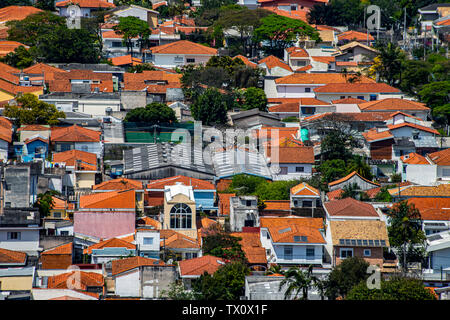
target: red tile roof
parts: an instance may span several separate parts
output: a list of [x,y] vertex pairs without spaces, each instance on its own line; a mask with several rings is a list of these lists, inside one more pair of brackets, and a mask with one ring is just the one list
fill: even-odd
[[56,2],[55,6],[58,7],[66,7],[72,4],[76,4],[82,8],[113,8],[116,6],[112,3],[110,3],[105,0],[64,0],[66,1],[62,1]]
[[55,196],[52,196],[53,204],[53,205],[52,209],[55,210],[66,210],[64,209],[73,210],[74,208],[74,203],[69,203],[66,201]]
[[272,55],[270,55],[258,61],[259,66],[260,65],[264,63],[267,67],[269,69],[271,69],[275,67],[278,67],[292,72],[293,71],[289,65],[287,64],[282,60]]
[[382,131],[378,132],[379,131],[375,128],[372,128],[367,131],[362,133],[363,137],[370,143],[383,140],[389,139],[393,139],[394,137],[389,130]]
[[399,89],[395,88],[384,83],[332,83],[328,82],[328,84],[314,89],[314,92],[319,93],[337,93],[341,94],[342,93],[399,93],[400,91]]
[[80,196],[79,204],[80,208],[87,209],[96,209],[94,208],[102,209],[106,208],[115,209],[135,209],[136,203],[134,190],[119,190],[121,191],[104,192]]
[[444,150],[428,154],[427,157],[429,159],[435,164],[441,166],[446,166],[450,165],[450,148]]
[[236,194],[234,193],[218,193],[219,201],[219,212],[222,216],[223,215],[229,216],[230,212],[230,198],[236,196]]
[[127,271],[143,266],[153,266],[157,265],[159,266],[163,266],[166,264],[161,260],[153,259],[137,256],[133,257],[114,260],[111,262],[112,268],[112,274],[113,276],[121,273]]
[[356,175],[357,176],[361,179],[371,184],[379,186],[379,184],[364,178],[365,177],[360,176],[356,171],[353,171],[353,172],[342,178],[335,181],[331,182],[327,185],[332,186],[339,184],[348,180],[354,176]]
[[91,91],[94,91],[94,88],[98,88],[100,92],[114,92],[114,86],[112,78],[112,74],[108,73],[104,73],[94,72],[91,70],[80,70],[74,69],[66,72],[53,73],[54,80],[49,81],[49,91],[54,92],[72,92],[71,80],[86,80],[97,81],[100,83],[90,83]]
[[349,30],[340,34],[337,36],[339,41],[345,40],[354,41],[352,40],[361,41],[367,41],[367,39],[370,41],[374,41],[374,37],[371,35],[366,33],[358,32],[353,30]]
[[402,123],[394,125],[387,125],[387,126],[391,131],[396,129],[405,127],[409,127],[420,130],[432,133],[437,135],[441,135],[440,134],[437,130],[427,127],[411,123],[405,122]]
[[260,239],[260,232],[248,232],[242,231],[244,232],[237,232],[231,233],[232,236],[242,238],[239,241],[249,264],[260,264],[265,265],[267,264],[267,260],[265,248],[262,245]]
[[414,197],[407,200],[409,204],[414,204],[419,211],[421,215],[422,220],[437,220],[444,221],[442,220],[450,221],[450,198],[432,197],[426,197],[414,198]]
[[144,225],[153,227],[158,230],[162,229],[161,222],[160,222],[156,220],[146,216],[142,217],[137,220],[137,224],[144,224]]
[[146,189],[155,190],[163,190],[167,186],[175,185],[177,182],[181,182],[183,184],[187,186],[192,186],[194,190],[215,190],[215,186],[211,182],[199,179],[187,177],[187,176],[178,175],[172,177],[155,180],[151,181],[147,184]]
[[363,217],[379,217],[373,206],[371,204],[362,202],[349,197],[342,199],[338,200],[334,200],[329,202],[324,203],[324,206],[330,216],[340,216]]
[[50,127],[37,124],[33,124],[31,125],[23,125],[19,128],[17,130],[18,132],[23,131],[50,131]]
[[55,77],[55,73],[65,73],[68,71],[61,69],[42,63],[39,63],[34,65],[23,70],[24,73],[35,74],[44,74],[44,78],[46,82],[54,81]]
[[397,98],[385,98],[387,99],[377,100],[361,103],[359,105],[360,110],[375,111],[385,111],[389,110],[389,111],[412,110],[424,110],[426,111],[431,110],[422,103],[410,100]]
[[288,217],[260,217],[260,226],[266,228],[286,226],[294,225],[305,226],[318,229],[323,228],[323,218],[313,218],[293,216]]
[[0,70],[5,71],[3,72],[14,73],[20,73],[20,70],[18,69],[1,62],[0,63]]
[[240,55],[236,55],[236,56],[232,58],[234,59],[238,58],[241,59],[244,63],[245,65],[253,68],[257,68],[258,67],[257,64],[251,61],[247,58],[244,56]]
[[12,124],[9,120],[4,117],[0,117],[0,139],[10,143],[12,142]]
[[291,102],[287,102],[279,104],[269,107],[269,112],[274,112],[272,113],[281,112],[287,112],[291,113],[295,112],[299,113],[299,107],[302,106],[328,106],[331,104],[330,103],[320,100],[313,98],[301,98],[297,100],[299,101]]
[[125,178],[121,177],[123,178],[119,178],[102,182],[102,183],[92,186],[93,190],[120,190],[139,189],[139,190],[143,189],[143,185],[141,181],[134,180]]
[[362,99],[352,98],[343,98],[345,99],[340,99],[332,101],[333,104],[358,104],[365,103],[366,101]]
[[142,63],[142,60],[134,57],[133,58],[131,54],[129,55],[127,55],[115,57],[109,59],[113,65],[117,66],[130,65],[134,65]]
[[290,57],[309,57],[309,55],[307,51],[305,49],[297,47],[290,47],[285,49],[289,54]]
[[214,274],[217,269],[226,263],[223,259],[209,255],[205,255],[205,256],[179,261],[180,275],[183,276],[201,276],[205,271],[209,274]]
[[344,191],[343,189],[337,189],[332,191],[331,191],[326,194],[327,197],[329,201],[331,201],[335,200],[340,199],[340,198]]
[[[374,80],[364,76],[360,77],[360,83],[348,83],[346,78],[343,74],[339,73],[296,73],[274,80],[278,84],[326,84],[325,86],[319,87],[315,89],[315,91],[324,87],[331,86],[338,86],[345,88],[349,85],[360,84],[368,86],[366,87],[371,87],[375,84]],[[316,92],[322,92],[321,90]]]
[[72,255],[73,249],[73,244],[71,241],[70,243],[64,244],[48,250],[42,252],[41,255]]
[[85,128],[79,126],[75,124],[75,125],[67,127],[52,127],[51,138],[51,142],[99,142],[100,140],[101,132],[92,130]]
[[24,19],[30,15],[41,12],[43,12],[43,10],[36,8],[32,6],[8,6],[1,9],[0,10],[0,23],[3,23],[9,21],[15,20],[19,20],[19,21]]
[[208,55],[217,55],[217,49],[201,45],[190,41],[184,40],[173,42],[159,46],[151,47],[152,54],[187,54]]
[[173,230],[168,229],[164,229],[160,231],[161,247],[165,246],[166,248],[171,249],[169,248],[176,249],[182,249],[187,248],[196,249],[201,248],[197,240],[193,238],[184,235],[180,233]]
[[302,226],[297,224],[287,225],[272,227],[268,227],[268,229],[272,238],[272,242],[277,243],[298,243],[301,241],[295,241],[295,236],[307,236],[305,243],[318,243],[322,244],[326,243],[325,239],[319,230],[319,228],[306,226]]
[[286,163],[293,163],[297,164],[304,163],[315,164],[314,151],[313,147],[279,147],[279,158],[278,162],[283,164]]
[[101,241],[98,243],[92,245],[83,250],[83,254],[92,254],[92,250],[94,249],[113,248],[119,248],[136,249],[136,245],[122,239],[116,238],[112,238],[107,240]]
[[421,154],[414,153],[410,153],[407,155],[401,156],[400,158],[403,163],[410,164],[430,164],[430,163],[425,157],[420,155]]
[[265,206],[264,210],[271,210],[290,211],[290,200],[263,200]]
[[6,249],[0,248],[0,264],[25,264],[27,256],[27,254],[23,252],[10,250]]
[[[329,64],[332,62],[335,62],[335,57],[333,56],[314,56],[311,58],[315,61],[324,63]],[[337,65],[337,62],[336,63]]]
[[92,272],[78,271],[74,271],[48,277],[47,289],[76,289],[85,291],[89,287],[104,287],[104,279],[102,274]]
[[78,150],[70,150],[66,151],[57,153],[53,153],[53,162],[63,163],[62,162],[66,163],[66,166],[71,166],[71,167],[76,165],[77,161],[81,161],[79,170],[96,171],[97,169],[97,158],[96,154]]
[[291,195],[300,196],[320,196],[320,191],[317,189],[304,182],[301,183],[291,188],[290,191]]
[[14,52],[15,49],[21,46],[25,47],[27,50],[29,47],[19,42],[15,41],[11,41],[3,40],[5,41],[0,41],[0,56],[2,56],[2,57],[8,54],[9,53]]

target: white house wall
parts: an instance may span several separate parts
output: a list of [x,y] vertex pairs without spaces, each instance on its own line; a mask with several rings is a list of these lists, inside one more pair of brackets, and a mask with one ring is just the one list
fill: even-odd
[[[22,228],[13,228],[11,229],[3,228],[0,231],[0,248],[11,250],[20,251],[37,251],[39,248],[39,229],[33,229],[29,230]],[[7,236],[8,232],[21,232],[20,240],[8,240]]]
[[140,297],[140,286],[139,269],[134,269],[133,271],[116,276],[115,281],[115,294],[122,297]]

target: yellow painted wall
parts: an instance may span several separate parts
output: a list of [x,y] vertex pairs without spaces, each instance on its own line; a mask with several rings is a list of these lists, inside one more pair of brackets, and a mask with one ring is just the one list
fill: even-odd
[[165,228],[170,229],[170,212],[173,206],[178,203],[184,203],[188,205],[191,209],[192,213],[192,229],[172,229],[178,232],[192,238],[197,239],[196,218],[196,208],[195,201],[191,201],[188,197],[182,194],[177,194],[169,203],[164,196],[164,220]]
[[14,98],[14,95],[12,95],[8,93],[1,91],[0,92],[0,101],[5,101],[10,100]]
[[[62,210],[58,209],[59,210],[52,210],[54,209],[50,210],[49,218],[50,216],[50,218],[58,219],[64,219],[68,218],[66,210]],[[52,214],[56,212],[60,212],[61,214],[61,216],[59,217],[57,217],[55,218],[54,215]]]
[[9,290],[31,290],[32,288],[32,276],[24,276],[20,277],[0,277],[0,281],[1,285],[0,290],[8,291]]
[[76,175],[76,183],[78,183],[78,188],[91,188],[94,184],[95,186],[95,173],[88,172],[86,173],[77,172]]

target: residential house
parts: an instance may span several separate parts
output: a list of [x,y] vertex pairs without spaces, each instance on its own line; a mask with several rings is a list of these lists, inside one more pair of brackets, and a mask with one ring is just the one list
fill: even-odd
[[13,136],[12,127],[12,123],[7,119],[3,117],[0,117],[0,161],[6,162],[8,159],[9,146],[12,142],[12,134]]
[[367,45],[371,45],[374,41],[375,40],[373,36],[369,33],[364,33],[353,30],[348,30],[350,31],[343,32],[337,35],[338,40],[338,44],[344,44],[350,42],[357,42],[362,43]]
[[115,66],[123,67],[125,68],[135,66],[142,64],[142,59],[141,59],[134,57],[130,54],[126,55],[109,58],[108,60]]
[[215,273],[220,267],[226,264],[225,260],[214,256],[208,255],[180,261],[178,264],[177,270],[181,279],[186,290],[192,290],[192,282],[197,279],[206,272],[211,275]]
[[339,189],[342,189],[347,186],[352,185],[356,183],[358,186],[359,190],[363,191],[371,189],[380,186],[380,184],[376,183],[364,178],[355,171],[353,171],[353,172],[342,178],[332,182],[328,184],[329,190],[331,191]]
[[340,45],[338,52],[332,55],[336,58],[336,62],[346,62],[350,61],[359,63],[364,62],[366,63],[371,61],[378,55],[378,51],[375,49],[360,42],[354,41],[341,46]]
[[96,154],[99,159],[103,151],[102,149],[101,132],[96,131],[81,127],[75,124],[75,125],[67,127],[52,127],[50,141],[53,147],[55,152],[62,152],[71,150],[75,150],[92,153]]
[[0,248],[0,269],[14,267],[23,267],[27,265],[27,254],[24,252],[9,250]]
[[326,243],[323,228],[324,226],[322,218],[311,218],[290,216],[277,218],[265,217],[260,217],[261,233],[260,232],[262,246],[266,249],[267,259],[268,263],[275,263],[279,265],[314,265],[321,266],[324,262],[324,248]]
[[295,71],[310,64],[310,58],[308,53],[305,49],[297,47],[290,47],[285,49],[284,50],[284,61],[288,63],[291,68]]
[[428,197],[412,197],[407,199],[408,204],[412,204],[415,208],[419,210],[421,217],[423,230],[427,236],[434,234],[438,234],[450,230],[450,211],[449,207],[450,201],[450,197],[437,197],[430,196]]
[[176,280],[176,269],[174,265],[169,265],[160,260],[146,258],[137,256],[123,259],[115,260],[111,262],[112,270],[111,274],[114,282],[114,294],[121,298],[129,297],[149,299],[157,299],[161,297],[163,291],[169,290],[169,285]]
[[290,189],[290,208],[311,208],[312,212],[316,208],[322,208],[320,191],[306,183],[307,182],[303,182],[295,186]]
[[[274,173],[273,178],[275,180],[290,180],[304,178],[308,178],[312,176],[312,168],[315,162],[313,147],[300,146],[288,147],[283,147],[281,146],[277,148],[272,147],[271,152],[267,155],[271,158],[268,159],[271,168]],[[275,166],[279,166],[279,171],[276,172]]]
[[97,295],[89,292],[81,292],[76,290],[68,289],[57,289],[37,288],[33,288],[31,292],[32,300],[98,300]]
[[252,270],[259,271],[265,271],[267,268],[267,262],[266,249],[262,245],[260,235],[260,227],[243,227],[241,232],[235,232],[230,235],[240,238],[239,242],[247,260],[247,264]]
[[[258,67],[262,68],[265,72],[265,79],[272,79],[287,76],[293,73],[292,68],[284,61],[272,55],[270,55],[258,61]],[[264,86],[266,88],[266,80]]]
[[145,56],[143,56],[143,49],[141,48],[140,39],[139,37],[132,37],[128,44],[123,42],[123,36],[112,29],[110,30],[106,30],[102,28],[102,32],[103,50],[107,58],[111,58],[120,57],[126,55],[130,55],[143,61],[145,61]]
[[168,229],[176,231],[184,235],[195,239],[197,238],[196,219],[196,202],[193,191],[193,187],[184,185],[180,182],[173,185],[166,186],[164,190],[164,208],[163,229]]
[[230,218],[229,222],[231,231],[236,232],[242,231],[243,227],[259,227],[259,213],[257,203],[257,197],[248,195],[246,196],[238,196],[230,198]]
[[164,204],[164,190],[166,186],[174,185],[178,183],[181,183],[186,186],[192,186],[197,210],[209,212],[209,211],[218,209],[215,205],[215,200],[216,188],[211,182],[199,179],[191,178],[186,176],[178,175],[172,177],[150,181],[146,186],[146,192],[145,196],[146,206],[160,206]]
[[5,167],[3,173],[3,201],[2,203],[5,208],[30,208],[37,201],[39,176],[42,175],[42,163],[18,163],[14,165],[11,164]]
[[398,173],[401,173],[402,177],[402,181],[410,181],[414,183],[422,184],[427,185],[432,185],[436,183],[437,179],[437,166],[425,157],[417,153],[411,152],[400,157],[400,161],[398,163]]
[[325,208],[327,222],[332,221],[350,220],[354,219],[361,220],[381,220],[381,216],[370,203],[363,202],[349,197],[343,199],[330,201],[324,203],[324,210]]
[[328,221],[326,230],[327,236],[327,242],[332,244],[330,255],[332,258],[332,266],[339,265],[345,258],[352,257],[359,257],[364,259],[372,265],[383,267],[384,260],[383,255],[383,249],[389,247],[389,239],[385,222],[380,220],[369,219],[347,219],[345,220],[334,220]]
[[1,285],[0,290],[0,294],[1,300],[11,300],[15,298],[16,295],[17,299],[25,300],[29,300],[29,294],[33,287],[35,277],[36,269],[35,267],[20,267],[18,268],[12,268],[0,269],[0,281]]
[[231,119],[232,125],[238,128],[246,129],[250,129],[259,128],[263,126],[268,126],[272,127],[279,126],[283,126],[283,122],[280,122],[280,118],[276,115],[271,113],[264,112],[256,108],[247,110],[231,115]]
[[48,249],[42,252],[40,256],[40,269],[66,269],[73,264],[73,243],[69,241],[69,243],[58,246],[54,248]]
[[373,160],[391,160],[393,155],[393,146],[395,143],[394,137],[388,128],[376,129],[378,128],[372,128],[362,134],[367,144],[370,151],[370,158]]
[[438,181],[443,183],[445,181],[450,180],[450,149],[446,149],[444,150],[428,154],[427,155],[426,157],[428,161],[429,161],[436,166],[436,177]]
[[159,12],[157,11],[132,4],[124,8],[119,7],[112,11],[113,16],[109,20],[110,23],[117,16],[117,20],[121,17],[136,17],[143,21],[147,22],[150,28],[156,28],[158,25],[158,18]]
[[152,47],[149,49],[151,52],[150,62],[157,66],[168,68],[173,68],[189,64],[206,64],[211,57],[217,55],[217,49],[208,47],[185,40],[182,40],[158,46]]
[[[13,100],[17,95],[22,94],[29,93],[38,96],[43,93],[43,79],[42,75],[39,75],[39,81],[36,82],[27,80],[25,79],[26,75],[21,74],[20,70],[11,67],[3,63],[0,64],[2,70],[0,73],[0,101],[3,104],[9,103],[9,101]],[[0,44],[0,57],[2,54],[2,50],[6,54],[11,50],[11,46],[7,45],[6,44],[6,48],[2,49],[2,41]]]
[[361,112],[361,111],[358,105],[367,101],[364,100],[355,98],[343,98],[345,99],[341,99],[333,100],[331,103],[336,107],[335,111],[339,113],[349,113],[347,112],[354,113]]
[[428,269],[425,270],[423,276],[425,280],[434,281],[434,282],[441,281],[448,281],[450,278],[450,265],[448,259],[450,251],[450,231],[441,231],[443,232],[436,233],[427,237],[427,243],[426,250],[428,254]]
[[51,209],[50,210],[48,218],[53,219],[65,219],[65,220],[73,218],[73,212],[75,208],[75,207],[74,203],[70,203],[66,200],[62,198],[59,196],[52,196],[52,202],[53,204]]
[[292,16],[292,18],[302,20],[306,22],[307,21],[306,16],[309,11],[315,4],[325,3],[328,1],[316,0],[295,0],[288,3],[280,0],[258,0],[258,3],[261,8],[272,11],[278,14],[280,12],[284,12],[286,16]]
[[23,69],[23,72],[28,75],[35,75],[37,74],[42,75],[43,73],[44,78],[44,82],[47,88],[49,85],[49,83],[55,80],[55,74],[58,73],[66,73],[67,71],[44,63],[37,63],[27,68]]
[[445,9],[449,10],[450,4],[446,3],[435,3],[418,9],[419,16],[419,20],[421,25],[421,31],[424,32],[430,31],[432,29],[433,21],[434,21],[442,17],[442,16],[441,12],[445,12]]
[[71,271],[64,273],[51,276],[48,276],[47,281],[47,289],[74,289],[86,293],[94,293],[98,296],[104,295],[105,291],[105,282],[104,277],[101,273],[82,271],[77,270],[75,271]]
[[202,256],[201,242],[200,238],[197,239],[186,236],[180,232],[168,229],[161,229],[160,232],[160,248],[161,254],[163,258],[167,257],[176,261],[180,261],[185,259],[189,259],[197,257]]
[[53,163],[57,163],[61,167],[65,168],[65,175],[63,179],[63,190],[69,193],[82,191],[87,189],[91,189],[96,183],[96,175],[99,171],[97,165],[97,156],[93,153],[77,150],[70,150],[62,152],[53,153]]
[[46,125],[40,125],[34,124],[36,125],[22,125],[19,129],[18,127],[17,131],[19,134],[19,141],[22,142],[35,136],[40,136],[44,139],[49,139],[51,131],[50,126]]
[[313,98],[298,98],[296,102],[289,102],[273,105],[268,108],[269,113],[275,114],[282,119],[289,117],[293,117],[300,118],[307,116],[328,112],[335,112],[337,108],[330,103]]
[[414,197],[444,197],[442,198],[450,197],[450,184],[443,183],[445,184],[439,184],[435,186],[416,185],[412,184],[407,185],[397,188],[389,189],[389,193],[394,197],[394,200],[399,201],[408,199]]
[[90,256],[90,263],[95,264],[104,264],[108,262],[126,257],[132,256],[136,256],[136,245],[128,241],[118,238],[110,238],[110,239],[101,241],[93,244],[83,250],[83,254]]
[[[343,82],[339,83],[330,83],[313,89],[314,93],[317,99],[329,102],[339,99],[350,98],[355,98],[368,101],[379,100],[387,98],[402,98],[403,95],[399,89],[390,86],[384,83],[370,83],[364,82],[350,83]],[[339,72],[338,75],[342,75]]]
[[400,118],[406,114],[413,119],[419,122],[426,121],[428,116],[431,110],[422,103],[411,100],[396,98],[385,98],[385,99],[370,101],[358,104],[361,112],[391,112],[394,116],[393,123],[404,121],[406,120]]
[[114,80],[112,73],[105,73],[95,72],[91,70],[81,70],[73,69],[67,72],[62,72],[54,73],[54,80],[49,82],[49,92],[84,93],[97,93],[114,92]]
[[66,17],[70,17],[69,7],[72,5],[76,5],[81,9],[77,12],[78,16],[76,17],[90,17],[93,11],[109,9],[112,8],[116,8],[113,2],[109,0],[65,0],[54,3],[58,11],[60,16]]
[[95,193],[108,192],[112,191],[127,190],[133,189],[135,191],[136,199],[136,207],[140,212],[144,213],[144,195],[145,191],[142,182],[125,178],[118,178],[111,180],[105,181],[99,184],[92,186],[92,191]]
[[144,217],[148,220],[153,220],[152,222],[157,223],[156,229],[151,225],[142,226],[137,228],[135,234],[135,238],[136,248],[139,256],[142,256],[148,258],[152,258],[157,259],[160,255],[160,234],[161,224],[157,221],[147,217]]

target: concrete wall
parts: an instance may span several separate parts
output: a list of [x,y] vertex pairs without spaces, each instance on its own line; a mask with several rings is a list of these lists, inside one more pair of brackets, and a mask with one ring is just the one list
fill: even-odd
[[[322,85],[306,85],[308,84],[303,85],[299,84],[300,85],[277,85],[277,97],[280,98],[300,98],[305,97],[314,98],[315,96],[314,89]],[[311,92],[306,92],[304,88],[309,88]]]
[[[1,228],[0,233],[0,248],[11,250],[20,251],[26,251],[33,252],[38,250],[39,246],[39,232],[38,228],[29,230],[25,227],[26,228]],[[20,240],[8,240],[8,232],[20,232]]]
[[436,271],[440,271],[441,266],[444,269],[450,267],[450,258],[449,260],[450,254],[450,248],[445,248],[447,249],[444,249],[432,252],[431,263],[431,268]]
[[[410,164],[406,164],[406,175],[402,173],[402,177],[404,175],[405,180],[422,185],[432,185],[436,182],[437,176],[436,177],[437,171],[436,165],[432,165]],[[399,167],[403,167],[405,165],[399,160]]]
[[14,167],[9,166],[5,168],[5,181],[6,185],[5,194],[5,204],[10,203],[11,208],[20,207],[29,207],[30,203],[31,175],[30,167],[26,166]]
[[[293,264],[322,264],[322,259],[323,255],[322,246],[320,245],[296,245],[293,243],[292,245],[278,245],[273,243],[274,252],[276,256],[276,263]],[[284,254],[284,247],[289,246],[293,249],[292,259],[288,259]],[[314,248],[314,257],[306,257],[306,248]]]
[[[157,66],[169,68],[172,68],[189,64],[206,64],[212,55],[189,55],[181,53],[179,54],[153,54],[151,62]],[[187,62],[188,59],[194,59],[194,62]]]
[[154,299],[160,297],[163,290],[168,291],[171,283],[175,282],[177,275],[175,266],[143,266],[142,269],[142,294],[143,298]]
[[103,149],[102,147],[102,143],[100,142],[76,142],[74,148],[74,149],[87,152],[94,153],[97,155],[97,158],[100,158],[102,154]]
[[124,110],[130,110],[141,107],[145,107],[147,103],[146,98],[147,93],[143,91],[121,91],[121,102]]
[[138,267],[128,272],[116,276],[115,281],[115,294],[122,297],[140,297],[140,276],[139,278],[140,273]]
[[0,277],[0,282],[1,286],[0,289],[2,291],[27,290],[27,291],[32,289],[33,280],[33,276],[13,276],[11,277]]
[[164,219],[163,224],[165,229],[172,229],[170,226],[170,212],[173,206],[179,203],[183,203],[187,205],[191,208],[192,216],[192,220],[191,228],[187,229],[173,229],[174,230],[192,238],[197,239],[196,218],[196,208],[195,201],[191,201],[188,197],[182,194],[179,194],[173,197],[172,201],[169,202],[168,203],[164,197]]

